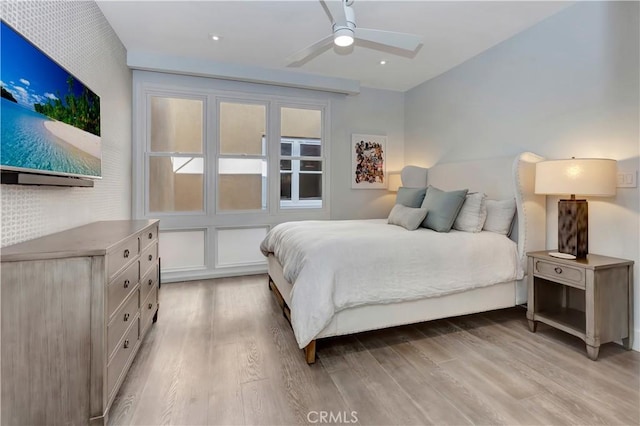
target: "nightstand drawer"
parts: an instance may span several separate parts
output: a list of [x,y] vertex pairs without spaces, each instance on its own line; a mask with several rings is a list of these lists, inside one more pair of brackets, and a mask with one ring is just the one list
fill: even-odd
[[561,264],[539,260],[535,260],[534,265],[534,275],[544,278],[565,283],[569,285],[583,289],[585,288],[585,273],[584,269],[576,268]]

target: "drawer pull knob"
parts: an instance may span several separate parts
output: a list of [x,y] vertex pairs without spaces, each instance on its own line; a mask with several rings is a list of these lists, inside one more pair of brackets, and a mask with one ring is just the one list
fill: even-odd
[[153,305],[154,304],[150,303],[148,305],[148,309],[152,309]]
[[128,279],[124,281],[124,287],[125,289],[129,287],[130,283],[130,279],[129,281]]
[[130,348],[129,347],[129,341],[128,339],[124,341],[124,346],[123,344],[124,349]]
[[555,267],[554,270],[557,274],[561,274],[563,272],[562,268],[558,267]]
[[127,322],[130,316],[130,314],[129,313],[125,313],[124,316],[124,322]]
[[148,285],[152,285],[153,281],[154,280],[150,279],[148,281]]
[[151,261],[152,261],[153,257],[151,254],[148,256],[148,260]]
[[125,249],[123,254],[124,258],[128,258],[130,254],[130,251],[127,249]]
[[153,238],[153,233],[150,232],[148,235],[148,238],[151,239]]

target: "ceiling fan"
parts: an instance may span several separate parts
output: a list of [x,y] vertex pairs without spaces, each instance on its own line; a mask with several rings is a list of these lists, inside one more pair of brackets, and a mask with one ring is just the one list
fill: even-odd
[[288,67],[296,67],[302,65],[330,48],[332,44],[341,47],[347,47],[352,45],[356,39],[371,43],[368,47],[378,49],[393,48],[387,50],[392,54],[394,49],[400,49],[400,53],[413,53],[421,44],[421,37],[413,34],[379,30],[357,27],[353,7],[354,0],[347,0],[331,1],[319,0],[332,24],[332,33],[320,40],[287,57]]

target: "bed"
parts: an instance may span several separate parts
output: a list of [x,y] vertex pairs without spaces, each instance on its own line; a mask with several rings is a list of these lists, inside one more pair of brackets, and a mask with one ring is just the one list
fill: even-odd
[[438,164],[428,169],[412,166],[405,167],[402,172],[403,186],[416,188],[430,185],[448,191],[464,188],[472,192],[484,192],[489,199],[500,200],[515,198],[516,208],[513,230],[509,237],[484,231],[476,234],[456,231],[441,233],[424,229],[409,232],[384,220],[335,221],[304,221],[278,225],[271,230],[260,247],[268,259],[269,286],[291,324],[299,347],[304,350],[307,363],[312,364],[316,358],[316,340],[325,338],[510,307],[526,302],[526,252],[545,248],[546,197],[533,194],[535,164],[543,158],[529,152],[513,157]]

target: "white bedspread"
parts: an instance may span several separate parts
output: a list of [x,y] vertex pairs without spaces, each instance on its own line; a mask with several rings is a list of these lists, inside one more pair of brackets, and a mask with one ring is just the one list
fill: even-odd
[[444,295],[522,278],[523,272],[518,260],[516,243],[505,236],[490,232],[470,233],[452,230],[448,233],[439,233],[423,228],[410,232],[401,227],[387,224],[385,220],[353,220],[349,221],[309,221],[284,223],[272,228],[261,245],[262,254],[273,253],[283,267],[284,276],[293,286],[290,305],[292,325],[300,348],[305,347],[330,321],[334,314],[347,308],[368,304],[383,304]]

